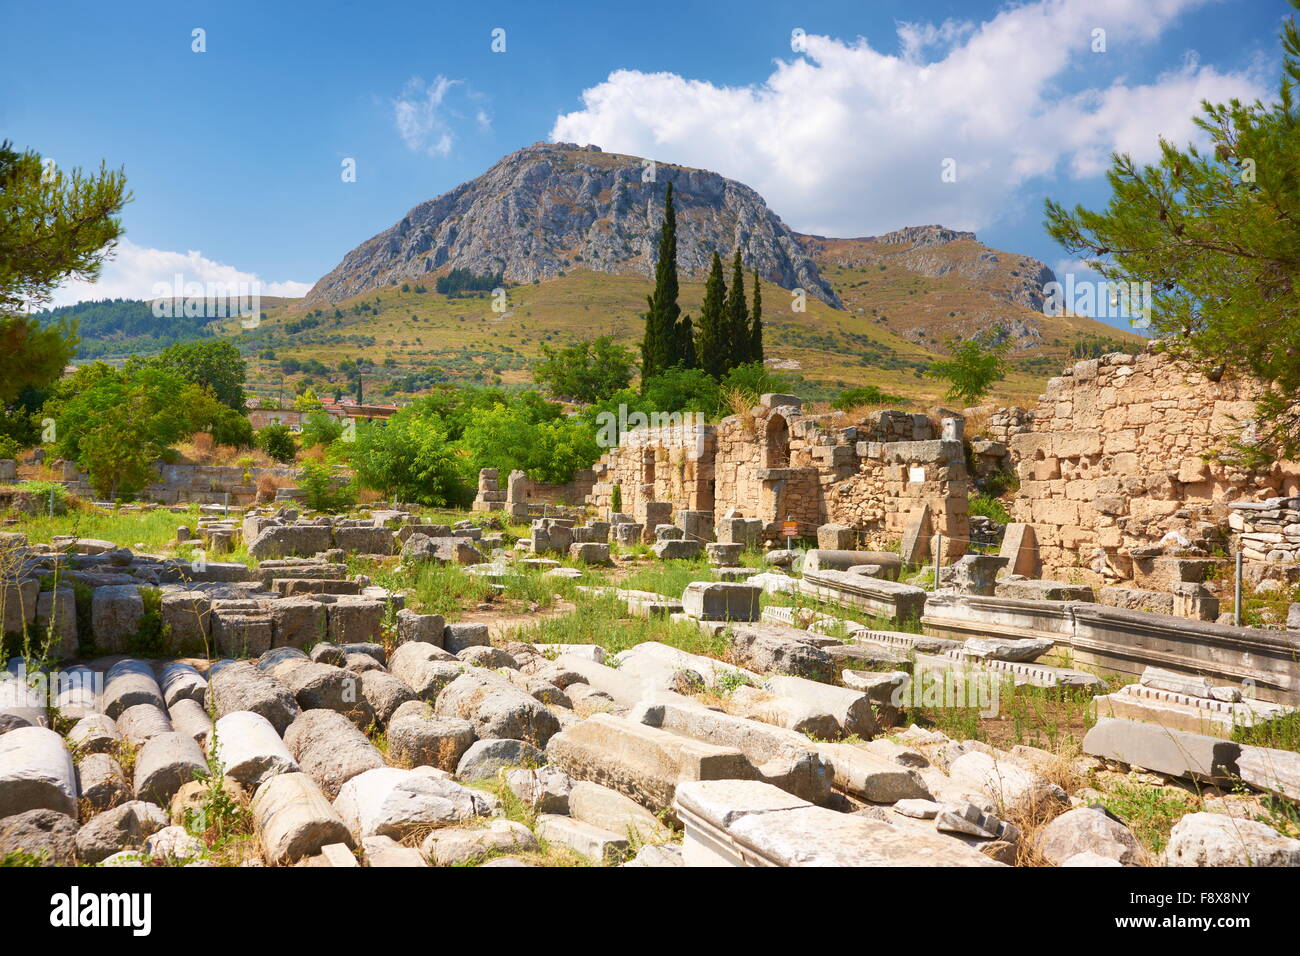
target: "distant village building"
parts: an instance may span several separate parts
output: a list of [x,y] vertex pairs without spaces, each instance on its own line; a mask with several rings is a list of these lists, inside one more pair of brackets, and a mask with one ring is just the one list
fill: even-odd
[[[345,398],[336,403],[329,400],[322,401],[321,410],[341,420],[365,421],[385,421],[399,409],[397,405],[359,404]],[[273,408],[251,407],[247,409],[247,416],[254,431],[276,424],[287,425],[293,433],[300,431],[303,423],[311,412],[292,408]]]

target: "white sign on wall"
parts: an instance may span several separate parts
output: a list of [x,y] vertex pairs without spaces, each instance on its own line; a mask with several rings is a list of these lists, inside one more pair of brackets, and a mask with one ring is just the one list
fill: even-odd
[[923,483],[926,479],[926,473],[924,467],[909,467],[909,482],[914,483]]

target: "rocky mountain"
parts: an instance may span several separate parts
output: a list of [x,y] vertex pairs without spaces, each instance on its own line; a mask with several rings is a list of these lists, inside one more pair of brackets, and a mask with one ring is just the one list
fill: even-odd
[[529,284],[577,270],[649,276],[653,274],[666,185],[672,182],[678,223],[678,261],[685,278],[703,276],[715,251],[727,259],[739,245],[744,266],[785,289],[799,288],[835,307],[842,306],[833,287],[824,279],[802,243],[753,189],[716,173],[604,152],[595,146],[539,143],[507,155],[482,175],[410,210],[398,223],[355,248],[307,294],[306,305],[323,305],[403,282],[428,279],[458,267],[480,275],[504,274],[506,281]]
[[929,225],[909,227],[879,236],[840,239],[808,235],[799,237],[824,276],[834,284],[848,309],[886,314],[886,324],[908,341],[934,343],[950,336],[964,337],[997,324],[1019,352],[1042,345],[1046,334],[1054,334],[1063,323],[1042,314],[1045,286],[1056,279],[1054,271],[1037,259],[984,246],[973,233]]

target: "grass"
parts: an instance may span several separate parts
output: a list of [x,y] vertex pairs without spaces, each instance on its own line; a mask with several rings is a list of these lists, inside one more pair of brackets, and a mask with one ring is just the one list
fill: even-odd
[[726,660],[730,645],[725,635],[711,636],[693,624],[656,617],[630,617],[625,603],[613,595],[590,596],[577,594],[574,613],[563,616],[543,619],[534,624],[516,629],[511,633],[510,638],[533,643],[581,644],[598,644],[610,653],[617,653],[647,641],[657,641],[691,653]]
[[1300,711],[1295,711],[1274,719],[1248,727],[1237,727],[1232,734],[1232,740],[1238,743],[1289,751],[1300,751]]
[[1172,827],[1185,815],[1201,810],[1201,801],[1192,794],[1168,788],[1152,786],[1136,780],[1119,780],[1105,792],[1099,802],[1131,828],[1141,844],[1154,854],[1159,854],[1167,844]]
[[985,516],[1000,524],[1007,524],[1011,522],[1012,518],[1003,501],[982,492],[971,493],[968,500],[969,514],[973,516]]
[[159,509],[148,511],[112,511],[88,505],[61,515],[18,516],[19,521],[8,529],[25,533],[31,543],[50,543],[56,535],[109,540],[134,549],[140,544],[146,552],[170,551],[175,547],[177,529],[184,524],[194,530],[200,517],[196,506],[180,513]]

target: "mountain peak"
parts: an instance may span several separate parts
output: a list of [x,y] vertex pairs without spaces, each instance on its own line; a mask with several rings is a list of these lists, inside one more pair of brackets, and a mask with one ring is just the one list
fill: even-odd
[[685,277],[704,275],[714,252],[728,259],[739,246],[745,269],[786,288],[799,288],[836,307],[842,304],[797,237],[750,187],[710,171],[602,151],[598,146],[539,142],[506,155],[480,176],[410,210],[399,222],[350,251],[336,268],[316,283],[306,298],[307,304],[336,301],[400,282],[427,279],[455,268],[523,283],[547,279],[577,268],[615,274],[653,275],[666,184],[673,183],[678,225],[678,264]]

